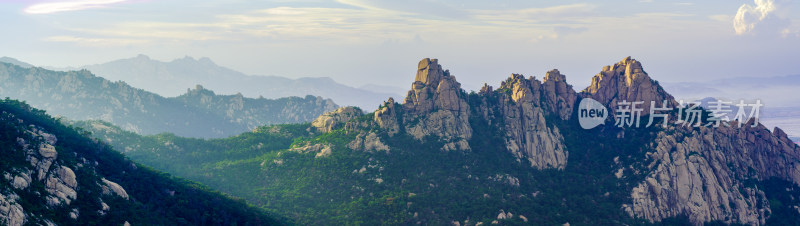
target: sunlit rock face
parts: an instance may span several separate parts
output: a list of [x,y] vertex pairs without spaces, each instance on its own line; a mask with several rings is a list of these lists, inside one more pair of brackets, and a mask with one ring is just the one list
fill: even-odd
[[639,101],[644,101],[640,106],[643,110],[641,115],[650,114],[651,102],[655,102],[657,107],[662,107],[666,100],[667,107],[674,107],[678,105],[673,97],[668,93],[654,80],[653,81],[644,70],[640,61],[627,57],[614,65],[603,67],[602,71],[593,77],[589,87],[582,92],[583,97],[589,97],[602,103],[609,107],[611,111],[615,111],[619,102],[624,101],[630,102]]
[[429,135],[433,135],[439,138],[444,144],[441,150],[471,150],[468,141],[472,135],[472,130],[469,124],[469,106],[466,100],[466,93],[461,89],[461,85],[456,80],[455,76],[450,75],[449,71],[443,70],[436,59],[425,58],[419,62],[416,77],[403,104],[405,112],[403,120],[406,132],[419,140]]
[[800,185],[800,147],[791,142],[781,130],[776,127],[772,133],[760,123],[754,128],[752,120],[740,127],[737,125],[712,128],[701,127],[697,129],[685,127],[671,127],[658,134],[655,151],[646,153],[653,161],[648,167],[651,171],[644,180],[631,192],[633,202],[623,205],[623,209],[632,216],[643,218],[653,221],[659,221],[665,218],[684,214],[695,224],[700,225],[704,222],[720,220],[727,223],[764,224],[771,211],[763,192],[759,187],[745,186],[744,181],[750,179],[762,180],[777,177]]
[[[559,74],[557,69],[547,73],[546,81],[543,83],[533,77],[527,78],[519,74],[513,74],[496,90],[486,84],[479,94],[482,100],[477,112],[492,124],[499,124],[505,134],[505,148],[516,157],[518,161],[527,160],[534,167],[539,169],[552,168],[562,169],[566,166],[568,154],[564,144],[564,140],[557,127],[548,128],[545,115],[552,114],[561,117],[568,118],[577,95],[566,83],[563,75]],[[567,108],[571,110],[562,110]]]

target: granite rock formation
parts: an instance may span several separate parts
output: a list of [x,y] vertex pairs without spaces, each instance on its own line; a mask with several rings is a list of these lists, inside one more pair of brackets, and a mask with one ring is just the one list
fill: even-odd
[[679,105],[674,98],[661,87],[658,82],[650,78],[643,68],[640,61],[627,57],[614,65],[603,67],[602,71],[593,77],[589,87],[583,90],[583,97],[589,97],[607,106],[612,112],[616,112],[618,103],[622,101],[633,102],[642,101],[643,103],[636,106],[642,109],[641,115],[646,115],[650,113],[651,103],[654,102],[656,108],[663,107],[665,103],[667,107],[674,107]]
[[550,168],[562,169],[566,166],[568,154],[565,147],[564,140],[557,127],[548,128],[545,116],[551,113],[560,117],[568,118],[577,95],[566,83],[564,77],[556,70],[548,72],[544,84],[533,77],[526,79],[523,75],[513,74],[506,81],[502,82],[500,88],[496,91],[486,84],[479,94],[482,99],[478,112],[491,124],[500,124],[505,132],[506,148],[519,160],[525,159],[534,167],[539,169]]
[[471,150],[468,141],[472,135],[472,130],[469,124],[469,106],[466,100],[466,93],[461,89],[461,85],[456,80],[455,76],[451,75],[449,71],[443,70],[436,59],[425,58],[419,62],[416,77],[411,89],[408,93],[403,105],[405,113],[403,119],[406,132],[419,140],[431,135],[437,137],[444,143],[442,150]]
[[659,133],[654,151],[646,154],[653,160],[648,167],[652,171],[647,175],[646,179],[633,189],[631,195],[633,202],[622,207],[630,215],[654,221],[678,215],[686,215],[695,224],[700,225],[704,222],[719,220],[728,223],[741,223],[755,225],[764,224],[770,212],[770,206],[765,200],[764,192],[757,187],[744,186],[745,180],[751,179],[764,180],[773,176],[800,184],[800,147],[793,143],[776,127],[772,133],[760,124],[754,127],[752,121],[739,127],[736,125],[713,128],[700,127],[697,131],[686,127],[671,127]]
[[319,131],[324,133],[329,132],[333,130],[343,126],[349,121],[356,118],[360,117],[364,115],[360,109],[356,107],[342,107],[330,112],[324,113],[312,122],[312,126],[316,128]]

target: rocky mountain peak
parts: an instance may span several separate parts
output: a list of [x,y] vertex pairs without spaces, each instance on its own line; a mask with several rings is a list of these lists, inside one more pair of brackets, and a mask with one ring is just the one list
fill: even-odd
[[477,111],[491,124],[499,124],[505,133],[505,145],[507,150],[520,161],[527,160],[534,167],[539,169],[552,168],[562,169],[566,166],[568,154],[565,147],[563,137],[556,127],[548,128],[545,117],[549,112],[568,118],[577,94],[565,83],[565,77],[556,70],[549,72],[544,83],[533,77],[526,78],[520,74],[513,74],[501,84],[495,92],[488,84],[482,88],[480,95],[483,99]]
[[144,54],[138,54],[134,59],[144,60],[148,60],[148,61],[152,59],[148,56]]
[[407,132],[419,140],[428,135],[436,135],[446,142],[443,150],[470,150],[467,140],[471,137],[472,131],[469,125],[469,107],[466,100],[466,94],[461,88],[461,84],[457,82],[455,76],[451,75],[448,70],[443,70],[436,59],[425,58],[419,62],[416,77],[403,104],[405,112],[403,121],[416,123],[405,123]]
[[582,91],[583,97],[589,97],[602,103],[610,107],[614,112],[617,107],[617,103],[623,100],[629,102],[642,101],[645,102],[639,106],[643,109],[642,115],[649,114],[650,106],[651,101],[655,101],[657,107],[661,107],[665,100],[668,107],[673,107],[677,106],[677,101],[658,84],[658,82],[650,78],[643,68],[640,62],[634,59],[629,56],[614,65],[604,66],[601,72],[593,77],[589,87]]
[[565,82],[566,80],[566,76],[561,74],[559,70],[558,69],[554,69],[547,72],[543,80],[545,82],[549,81],[558,82],[558,81]]
[[438,59],[425,58],[418,63],[418,68],[415,79],[415,82],[420,82],[426,85],[438,85],[439,82],[446,73],[449,74],[447,71],[443,71],[441,67],[438,63]]
[[380,108],[375,111],[374,116],[374,120],[382,129],[386,130],[391,137],[399,131],[399,127],[397,115],[396,110],[397,108],[394,99],[390,97]]
[[541,85],[539,81],[532,77],[529,79],[525,79],[524,75],[518,74],[512,74],[503,88],[511,89],[512,93],[511,97],[513,101],[518,103],[520,102],[537,100],[533,103],[538,106],[538,101],[540,98],[540,94],[539,90]]
[[571,86],[566,81],[566,76],[560,73],[556,68],[547,72],[543,80],[542,85],[545,107],[550,111],[557,114],[562,120],[568,120],[571,116],[573,107],[577,99],[577,95]]
[[493,90],[493,88],[486,83],[484,83],[484,84],[481,88],[479,92],[479,94],[483,95],[490,94]]
[[462,94],[461,84],[457,82],[455,76],[450,75],[449,71],[443,70],[436,59],[425,58],[419,62],[416,77],[412,85],[412,89],[408,91],[407,97],[403,103],[407,110],[421,114],[429,113],[434,110],[444,109],[461,113],[466,113],[468,108]]

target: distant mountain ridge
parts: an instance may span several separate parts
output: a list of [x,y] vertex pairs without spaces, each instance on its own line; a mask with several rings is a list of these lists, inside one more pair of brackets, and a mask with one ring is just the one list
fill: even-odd
[[338,83],[329,77],[309,77],[294,79],[277,76],[248,75],[216,64],[210,59],[206,57],[195,59],[189,56],[167,62],[155,60],[145,55],[139,55],[132,58],[116,60],[110,62],[79,67],[81,69],[87,69],[99,76],[112,81],[124,81],[132,86],[140,88],[168,97],[173,97],[183,94],[184,90],[199,85],[223,94],[231,94],[240,93],[247,97],[257,97],[261,96],[272,99],[284,97],[313,95],[332,99],[340,104],[350,106],[358,106],[366,110],[371,110],[376,108],[386,96],[397,96],[397,93],[385,92],[352,87]]
[[18,60],[14,58],[3,56],[5,57],[0,57],[0,62],[12,64],[17,65],[24,68],[29,68],[34,67],[34,65],[24,62]]
[[298,123],[311,121],[317,116],[338,106],[330,100],[312,96],[279,98],[281,99],[247,98],[240,94],[232,95],[217,95],[213,92],[200,86],[178,97],[166,98],[150,92],[133,87],[124,82],[113,82],[94,75],[87,70],[61,72],[48,70],[36,67],[26,68],[6,63],[0,63],[0,95],[23,100],[34,106],[73,120],[85,120],[96,119],[111,122],[127,130],[145,134],[152,134],[168,132],[182,136],[208,138],[231,136],[264,125],[280,123]]
[[784,93],[792,93],[800,84],[800,74],[795,75],[791,75],[764,77],[736,77],[720,79],[709,81],[675,82],[666,82],[662,83],[665,89],[672,93],[677,97],[687,100],[701,99],[707,97],[712,97],[724,99],[760,99],[764,103],[766,107],[800,107],[800,98],[796,95],[784,95]]

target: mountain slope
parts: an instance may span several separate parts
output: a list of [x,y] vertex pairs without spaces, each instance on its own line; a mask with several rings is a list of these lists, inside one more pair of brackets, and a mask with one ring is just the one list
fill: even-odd
[[145,225],[188,225],[215,224],[266,225],[279,223],[262,211],[248,206],[244,202],[226,197],[198,184],[171,177],[130,161],[106,145],[87,137],[86,133],[63,125],[43,112],[33,108],[22,102],[7,99],[0,102],[0,171],[4,175],[0,180],[0,223],[6,225],[21,225],[25,224],[46,225],[55,223],[61,225],[120,225],[124,224]]
[[591,98],[611,109],[620,101],[657,101],[658,105],[677,106],[675,99],[644,71],[640,62],[629,57],[603,68],[584,91],[576,92],[557,69],[547,72],[542,80],[513,74],[496,89],[486,85],[477,93],[464,93],[453,74],[441,67],[436,59],[423,59],[417,66],[417,75],[402,105],[390,98],[375,112],[364,114],[355,108],[341,108],[320,116],[310,124],[268,126],[227,139],[200,140],[169,136],[141,136],[116,129],[100,122],[83,122],[97,137],[125,150],[132,158],[244,198],[257,205],[295,219],[304,224],[336,224],[353,223],[376,224],[492,224],[576,224],[603,225],[664,223],[700,225],[706,223],[781,224],[800,220],[800,170],[800,147],[790,141],[780,128],[770,131],[761,125],[727,126],[716,128],[694,128],[674,124],[680,111],[668,111],[667,127],[617,127],[609,117],[604,124],[592,129],[582,129],[576,116],[580,100]]
[[101,64],[91,65],[80,67],[112,81],[124,81],[134,86],[169,97],[180,95],[183,90],[199,84],[212,90],[225,94],[241,93],[245,96],[251,97],[262,96],[269,99],[296,96],[304,96],[308,95],[321,96],[332,99],[338,103],[350,106],[358,106],[364,109],[373,109],[380,104],[384,97],[394,95],[394,93],[378,92],[346,86],[326,77],[292,79],[276,76],[252,76],[217,65],[208,58],[195,59],[187,57],[167,62],[163,62],[151,59],[143,54],[133,58],[123,59]]
[[12,64],[25,68],[29,68],[34,67],[34,66],[28,63],[20,61],[14,58],[7,57],[3,56],[5,57],[0,57],[0,62]]
[[0,95],[24,100],[32,105],[53,113],[75,120],[101,119],[119,125],[127,130],[145,134],[169,132],[183,136],[198,137],[225,137],[247,131],[261,125],[280,123],[296,123],[309,121],[323,112],[332,110],[337,106],[330,100],[319,97],[306,96],[305,98],[291,97],[272,100],[262,98],[256,99],[246,98],[241,95],[216,95],[212,92],[199,86],[183,95],[175,98],[167,98],[133,87],[123,82],[114,82],[95,76],[86,70],[63,72],[52,71],[39,68],[25,68],[5,63],[0,63]]

